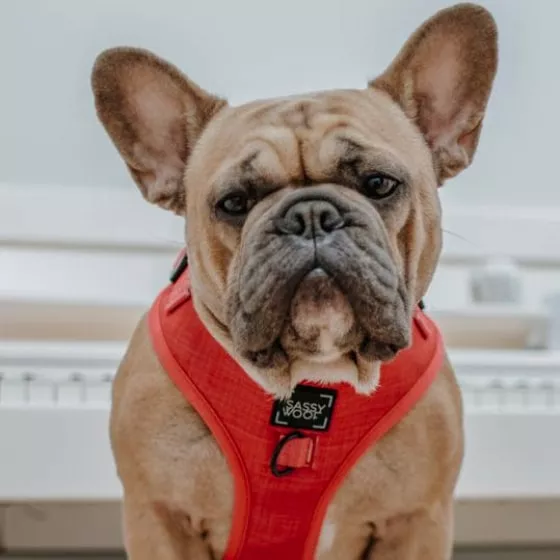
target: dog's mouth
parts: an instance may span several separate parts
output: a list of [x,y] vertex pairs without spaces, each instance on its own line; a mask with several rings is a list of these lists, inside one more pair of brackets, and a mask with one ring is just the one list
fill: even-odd
[[[323,383],[348,382],[361,392],[370,393],[377,387],[380,363],[394,359],[398,352],[408,345],[408,333],[396,328],[388,329],[379,324],[377,329],[373,330],[363,323],[361,310],[352,305],[353,297],[342,289],[335,277],[322,267],[315,267],[307,273],[296,287],[285,317],[283,328],[272,343],[261,349],[248,351],[243,356],[263,372],[284,370],[291,388],[301,381],[317,381]],[[380,311],[379,319],[384,315]]]

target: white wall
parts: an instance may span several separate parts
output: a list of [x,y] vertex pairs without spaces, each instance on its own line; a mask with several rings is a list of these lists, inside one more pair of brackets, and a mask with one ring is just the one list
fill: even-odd
[[[435,0],[81,0],[0,0],[0,338],[45,336],[44,347],[53,353],[53,338],[93,338],[92,329],[107,338],[126,338],[136,317],[166,281],[168,268],[181,242],[182,223],[141,202],[115,150],[95,118],[88,76],[95,56],[104,48],[125,44],[147,47],[174,62],[204,86],[237,102],[252,98],[332,87],[359,87],[385,67],[411,31],[425,18],[451,1]],[[473,258],[490,252],[508,254],[522,261],[523,283],[530,307],[537,304],[560,283],[560,191],[555,183],[560,73],[557,69],[559,0],[484,0],[495,14],[501,31],[501,66],[475,166],[442,192],[447,208],[445,226],[469,241],[447,236],[446,251],[428,303],[433,309],[471,310],[468,283]],[[535,415],[522,407],[512,419],[506,414],[469,415],[470,464],[463,479],[462,497],[506,495],[559,494],[557,448],[542,444],[559,432],[557,405],[553,414]],[[4,421],[0,426],[19,426],[0,441],[16,441],[23,451],[14,471],[34,482],[21,485],[28,495],[43,496],[53,487],[41,484],[45,477],[62,481],[72,496],[92,497],[91,476],[112,472],[106,435],[106,411],[95,420],[96,410],[72,410],[75,416],[30,414],[24,406],[23,421]],[[529,516],[533,523],[508,523],[508,539],[529,539],[524,530],[544,530],[532,539],[558,538],[557,515],[550,514],[542,521],[542,503]],[[491,520],[469,510],[471,533],[500,540],[506,537],[496,524],[504,518],[494,511]],[[67,469],[31,469],[45,459],[30,460],[28,454],[49,448],[68,454]],[[17,533],[29,545],[29,535],[54,537],[47,523],[40,532],[36,523]],[[20,373],[29,374],[29,360],[45,365],[30,348],[19,350],[24,362]],[[542,374],[537,366],[527,376],[540,396]],[[84,481],[85,494],[77,492],[73,475],[96,472]],[[520,367],[518,354],[514,363],[493,364],[508,374]],[[83,436],[85,426],[97,434],[99,447]],[[482,379],[496,397],[494,375]],[[74,344],[64,344],[66,362],[71,361]],[[95,368],[90,347],[83,362]],[[13,479],[3,476],[4,487],[13,486]],[[88,445],[81,449],[73,445],[73,438]],[[64,535],[68,535],[68,521],[62,517]],[[106,474],[113,491],[118,484]],[[543,466],[535,478],[534,463]],[[74,539],[84,533],[72,529]],[[480,370],[473,380],[480,385]],[[92,494],[100,494],[99,483]]]
[[[329,87],[360,86],[385,67],[410,32],[434,11],[453,2],[438,0],[283,0],[275,3],[261,0],[97,0],[93,2],[70,0],[1,0],[0,13],[0,182],[17,184],[98,185],[133,188],[124,168],[95,118],[89,86],[89,73],[95,56],[104,48],[121,44],[148,47],[176,63],[201,84],[237,102],[257,96],[268,96]],[[557,27],[560,5],[557,0],[487,0],[481,2],[493,11],[500,27],[501,65],[476,164],[442,195],[448,204],[560,205],[560,188],[556,187],[553,163],[557,160],[559,117],[556,105],[560,94],[560,71],[557,64],[560,38]]]
[[[385,67],[411,32],[438,9],[454,2],[439,0],[284,0],[277,2],[258,0],[95,0],[0,0],[0,270],[0,299],[112,301],[121,297],[146,303],[164,281],[168,256],[181,244],[182,225],[170,215],[149,207],[140,198],[118,155],[95,116],[89,82],[90,69],[97,54],[107,47],[126,44],[149,48],[179,65],[202,85],[238,103],[248,99],[332,87],[361,87]],[[504,253],[538,266],[525,270],[524,287],[530,303],[536,303],[560,284],[560,195],[554,168],[560,119],[555,102],[560,96],[560,71],[555,68],[560,36],[556,29],[560,6],[558,0],[482,0],[494,13],[500,29],[501,64],[474,166],[442,190],[447,229],[458,235],[445,234],[446,255],[462,266],[442,266],[430,293],[436,304],[451,307],[468,304],[467,280],[470,268],[464,256]],[[142,280],[135,289],[122,290],[105,272],[127,261],[110,249],[109,254],[84,251],[89,245],[121,245],[166,245],[167,256],[157,256],[158,267],[135,249],[131,258],[141,262]],[[73,242],[74,254],[59,247]]]

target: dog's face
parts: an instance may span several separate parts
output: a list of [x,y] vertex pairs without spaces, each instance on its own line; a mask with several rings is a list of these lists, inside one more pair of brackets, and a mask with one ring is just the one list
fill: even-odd
[[202,90],[169,64],[144,51],[123,48],[106,51],[97,60],[92,77],[98,113],[146,199],[186,217],[191,282],[196,309],[206,326],[253,378],[272,393],[285,397],[299,381],[350,382],[361,392],[372,392],[377,385],[380,365],[409,344],[412,310],[428,288],[442,245],[437,187],[469,165],[474,155],[497,64],[496,28],[490,14],[478,6],[460,5],[438,13],[411,37],[390,67],[364,90],[336,91],[258,102],[235,108]]

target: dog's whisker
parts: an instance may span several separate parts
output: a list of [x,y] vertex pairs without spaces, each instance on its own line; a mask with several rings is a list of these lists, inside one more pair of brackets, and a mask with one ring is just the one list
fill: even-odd
[[472,246],[480,249],[482,246],[478,243],[476,243],[460,234],[457,233],[447,229],[443,228],[442,231],[443,233],[459,239]]

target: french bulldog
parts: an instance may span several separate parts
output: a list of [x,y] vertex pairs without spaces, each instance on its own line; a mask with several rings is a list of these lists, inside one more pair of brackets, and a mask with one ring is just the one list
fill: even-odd
[[[442,235],[438,188],[472,163],[497,67],[497,32],[494,20],[484,8],[468,3],[439,11],[412,35],[386,70],[359,90],[328,91],[232,106],[198,86],[175,67],[143,49],[117,48],[102,52],[94,64],[92,83],[98,116],[146,200],[185,218],[191,289],[195,310],[207,330],[255,382],[270,394],[283,399],[302,381],[351,384],[359,394],[373,394],[379,383],[380,368],[410,344],[412,314],[429,287],[440,254]],[[233,507],[233,484],[228,465],[209,428],[173,384],[153,350],[145,317],[137,326],[114,382],[110,432],[118,473],[124,488],[124,528],[126,549],[131,560],[221,559],[228,543]],[[405,418],[363,456],[347,476],[328,509],[316,554],[317,560],[442,560],[451,558],[453,539],[453,495],[463,456],[463,424],[460,392],[447,357],[430,390]]]

